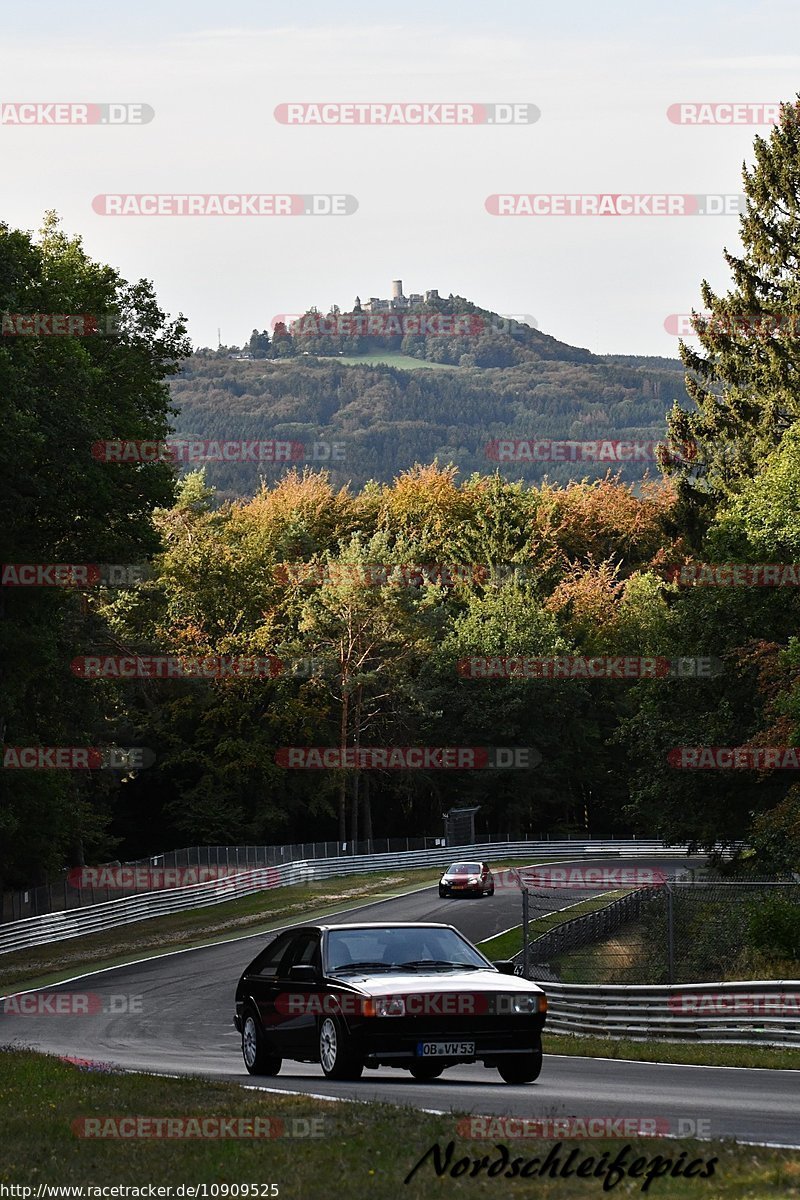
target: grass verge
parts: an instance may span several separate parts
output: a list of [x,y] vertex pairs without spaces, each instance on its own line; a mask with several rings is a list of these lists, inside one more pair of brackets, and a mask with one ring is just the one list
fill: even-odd
[[[206,1184],[233,1185],[261,1185],[250,1197],[269,1195],[262,1185],[276,1184],[280,1200],[328,1200],[334,1191],[377,1200],[397,1200],[398,1193],[416,1200],[434,1195],[488,1197],[533,1195],[548,1200],[603,1195],[601,1178],[504,1178],[471,1177],[470,1163],[454,1177],[449,1170],[438,1180],[431,1155],[404,1187],[404,1179],[437,1142],[445,1159],[452,1141],[451,1167],[465,1157],[499,1162],[498,1143],[507,1146],[509,1159],[541,1160],[556,1147],[560,1166],[574,1150],[573,1168],[591,1156],[596,1169],[605,1151],[610,1161],[626,1146],[628,1165],[636,1158],[670,1160],[670,1167],[701,1160],[697,1178],[658,1178],[651,1193],[660,1197],[723,1200],[800,1195],[800,1161],[796,1152],[738,1146],[730,1143],[654,1139],[556,1142],[499,1138],[472,1140],[457,1114],[433,1115],[386,1104],[327,1103],[309,1098],[261,1093],[198,1078],[166,1079],[137,1074],[121,1075],[91,1073],[31,1052],[7,1051],[0,1055],[4,1086],[0,1092],[0,1183],[35,1189],[41,1184],[145,1187]],[[323,1136],[230,1139],[85,1138],[77,1135],[74,1122],[110,1117],[245,1118],[288,1134],[315,1132]],[[624,1180],[617,1195],[641,1195],[643,1177]],[[710,1159],[715,1159],[712,1178],[701,1178]]]
[[546,1025],[543,1036],[544,1051],[552,1054],[599,1057],[647,1062],[663,1062],[676,1064],[800,1070],[800,1049],[759,1046],[650,1041],[640,1042],[635,1040],[548,1033]]

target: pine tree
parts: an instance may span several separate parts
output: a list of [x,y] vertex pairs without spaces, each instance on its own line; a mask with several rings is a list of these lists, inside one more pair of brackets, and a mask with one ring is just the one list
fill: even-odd
[[723,251],[734,281],[726,295],[716,296],[705,279],[700,289],[706,314],[692,314],[702,351],[681,344],[681,357],[687,369],[687,390],[697,409],[689,412],[676,404],[668,417],[669,445],[661,460],[666,473],[675,477],[687,521],[700,531],[719,500],[737,492],[744,481],[756,474],[765,456],[778,445],[787,430],[800,416],[800,95],[797,102],[782,106],[778,122],[768,138],[756,137],[754,144],[755,165],[742,167],[746,206],[740,221],[743,256]]

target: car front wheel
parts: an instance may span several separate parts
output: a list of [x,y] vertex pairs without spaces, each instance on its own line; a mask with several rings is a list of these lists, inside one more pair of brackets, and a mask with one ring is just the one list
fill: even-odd
[[363,1060],[352,1047],[348,1036],[341,1021],[333,1017],[326,1017],[321,1023],[319,1033],[319,1058],[323,1071],[327,1078],[335,1080],[356,1080],[360,1078],[364,1067]]
[[446,892],[444,888],[440,886],[439,889],[439,898],[446,898]]
[[508,1084],[517,1085],[525,1084],[535,1081],[539,1076],[542,1066],[542,1050],[534,1052],[507,1056],[498,1066],[498,1070],[503,1080]]
[[413,1063],[409,1068],[411,1075],[417,1080],[422,1082],[426,1081],[430,1081],[439,1077],[445,1068],[441,1065],[432,1062],[422,1061]]
[[250,1074],[257,1075],[273,1076],[278,1074],[281,1068],[282,1062],[280,1057],[270,1054],[264,1042],[264,1038],[258,1021],[254,1013],[246,1011],[242,1028],[242,1053],[245,1065]]

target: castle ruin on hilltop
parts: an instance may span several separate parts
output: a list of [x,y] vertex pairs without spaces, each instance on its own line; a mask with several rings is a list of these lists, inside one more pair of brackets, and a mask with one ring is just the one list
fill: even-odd
[[413,293],[408,296],[403,295],[402,280],[393,280],[391,286],[391,299],[372,297],[362,305],[360,297],[356,297],[354,308],[354,312],[363,312],[371,314],[406,310],[439,299],[438,290],[434,289],[427,290],[424,294]]

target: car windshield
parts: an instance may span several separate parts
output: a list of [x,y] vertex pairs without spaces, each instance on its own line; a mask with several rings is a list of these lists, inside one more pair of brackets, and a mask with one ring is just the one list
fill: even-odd
[[481,870],[481,865],[477,863],[458,863],[450,867],[446,873],[449,875],[456,874],[480,874]]
[[487,961],[467,942],[451,929],[435,927],[420,928],[383,927],[369,928],[336,929],[329,931],[326,941],[327,973],[335,974],[378,971],[425,970],[487,969]]

